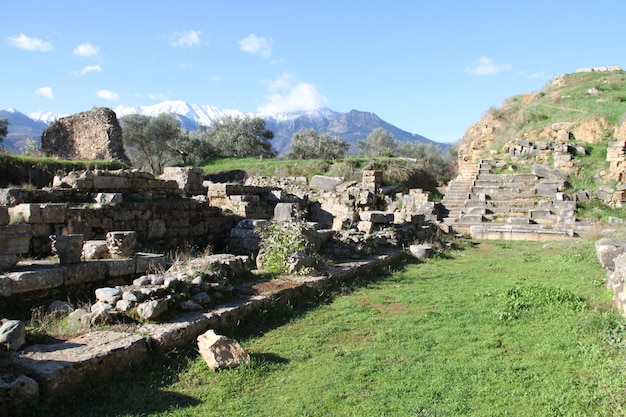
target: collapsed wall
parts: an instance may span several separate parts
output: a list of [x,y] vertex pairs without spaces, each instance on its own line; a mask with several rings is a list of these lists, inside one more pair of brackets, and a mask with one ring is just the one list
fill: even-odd
[[84,112],[61,118],[49,124],[43,132],[41,144],[44,154],[65,159],[94,160],[113,160],[127,163],[131,163],[124,150],[122,139],[122,130],[116,115],[114,111],[108,108],[100,107]]

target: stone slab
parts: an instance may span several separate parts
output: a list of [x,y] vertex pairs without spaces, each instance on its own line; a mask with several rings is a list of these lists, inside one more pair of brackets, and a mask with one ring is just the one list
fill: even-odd
[[148,354],[146,342],[142,335],[109,331],[94,331],[60,343],[45,345],[35,345],[28,347],[23,351],[12,355],[12,361],[25,370],[25,374],[37,381],[43,394],[52,395],[64,394],[70,389],[79,387],[96,378],[104,378],[138,364],[147,358]]
[[13,282],[12,287],[12,293],[17,294],[48,289],[62,286],[64,281],[64,273],[62,268],[54,267],[43,267],[26,270],[9,272],[7,275]]
[[96,282],[105,279],[107,271],[107,266],[101,261],[91,261],[85,262],[64,265],[61,269],[63,274],[63,283],[67,286],[78,285],[86,283]]
[[518,225],[474,225],[470,227],[470,234],[472,239],[481,240],[500,240],[523,241],[539,241],[562,240],[573,238],[575,235],[571,230],[561,230],[543,229],[538,227]]

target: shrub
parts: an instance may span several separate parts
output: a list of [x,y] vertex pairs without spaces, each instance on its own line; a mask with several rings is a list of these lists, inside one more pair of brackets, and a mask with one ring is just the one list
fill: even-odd
[[263,271],[277,274],[284,273],[289,271],[288,260],[290,255],[299,252],[303,252],[313,257],[317,257],[316,246],[312,241],[308,233],[309,229],[304,221],[299,220],[292,222],[284,222],[284,223],[273,221],[260,230],[261,244],[257,262]]

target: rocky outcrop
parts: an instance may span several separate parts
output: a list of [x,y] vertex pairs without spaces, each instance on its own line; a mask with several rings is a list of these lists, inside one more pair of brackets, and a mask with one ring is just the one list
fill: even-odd
[[42,135],[42,150],[45,154],[65,159],[100,160],[114,160],[126,163],[130,162],[124,151],[122,139],[122,130],[114,111],[108,108],[93,108],[89,111],[61,118],[47,126]]

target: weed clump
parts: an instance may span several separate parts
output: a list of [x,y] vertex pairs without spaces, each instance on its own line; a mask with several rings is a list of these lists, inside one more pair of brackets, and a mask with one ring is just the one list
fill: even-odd
[[501,309],[497,312],[498,316],[501,320],[515,320],[520,318],[524,315],[536,315],[556,311],[562,312],[567,311],[572,311],[579,312],[584,310],[587,306],[585,299],[566,289],[536,284],[531,285],[517,286],[503,292],[501,299]]

